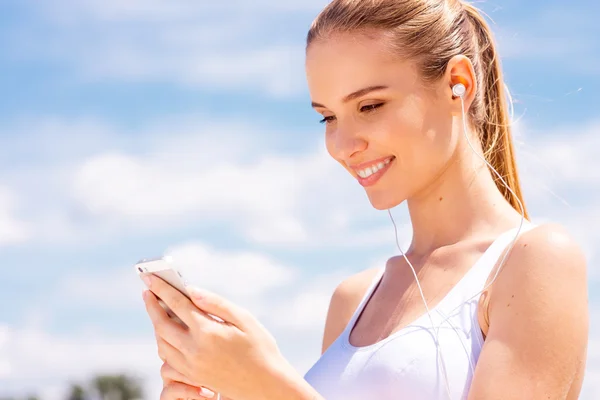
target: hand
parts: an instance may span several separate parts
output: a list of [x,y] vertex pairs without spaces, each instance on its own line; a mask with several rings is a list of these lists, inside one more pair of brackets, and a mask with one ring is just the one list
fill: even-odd
[[[160,371],[163,382],[163,389],[161,395],[160,400],[171,400],[190,399],[195,400],[212,399],[216,400],[217,398],[216,394],[209,389],[196,387],[183,375],[178,372],[167,363],[165,362],[162,366]],[[221,398],[221,400],[227,400],[222,398]]]
[[[265,393],[277,385],[284,375],[287,377],[293,370],[281,354],[272,335],[247,311],[214,294],[189,288],[192,297],[191,301],[164,281],[152,275],[146,283],[151,291],[145,291],[144,296],[147,310],[155,329],[156,334],[164,343],[161,347],[161,359],[184,377],[192,386],[209,388],[213,391],[238,400],[251,400],[264,398]],[[183,321],[187,328],[173,321],[160,306],[157,300],[157,296]],[[211,315],[218,317],[223,322],[213,319]]]

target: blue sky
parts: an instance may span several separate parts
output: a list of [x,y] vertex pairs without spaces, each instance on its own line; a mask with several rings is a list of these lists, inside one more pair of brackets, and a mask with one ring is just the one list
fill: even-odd
[[[0,2],[0,234],[0,257],[3,267],[0,296],[0,395],[38,392],[46,399],[59,399],[67,382],[108,371],[135,371],[147,379],[149,392],[155,394],[160,385],[152,331],[143,309],[140,285],[130,266],[140,258],[171,251],[187,262],[182,267],[192,280],[247,306],[274,332],[283,351],[302,372],[318,357],[325,312],[333,287],[349,274],[381,263],[396,252],[387,214],[372,210],[362,190],[326,156],[319,117],[310,109],[303,68],[303,43],[307,28],[325,0],[269,0],[213,2],[144,0],[10,1]],[[554,220],[565,224],[584,246],[590,261],[590,308],[592,320],[587,378],[582,399],[600,398],[600,309],[598,259],[600,201],[600,116],[600,28],[594,19],[600,6],[591,2],[519,1],[478,2],[493,20],[508,85],[515,99],[515,131],[528,208],[536,221]],[[394,211],[405,243],[411,236],[403,206]]]

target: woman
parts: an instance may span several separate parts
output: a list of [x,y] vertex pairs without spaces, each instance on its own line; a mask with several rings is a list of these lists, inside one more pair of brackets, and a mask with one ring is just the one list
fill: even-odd
[[[553,224],[536,226],[527,221],[516,169],[500,65],[489,27],[474,7],[459,0],[333,0],[315,20],[308,35],[306,69],[314,109],[323,116],[328,152],[363,186],[374,208],[385,211],[407,200],[413,231],[412,243],[405,256],[391,258],[385,267],[362,272],[341,283],[331,299],[324,335],[322,356],[303,379],[282,357],[272,337],[248,312],[210,293],[196,291],[192,303],[159,280],[153,280],[145,298],[156,331],[165,387],[161,399],[211,398],[216,391],[233,400],[276,399],[578,399],[584,374],[588,327],[586,265],[581,249],[561,227]],[[163,299],[190,328],[185,329],[171,321],[157,304],[155,295]],[[215,322],[204,313],[220,316],[225,322]]]

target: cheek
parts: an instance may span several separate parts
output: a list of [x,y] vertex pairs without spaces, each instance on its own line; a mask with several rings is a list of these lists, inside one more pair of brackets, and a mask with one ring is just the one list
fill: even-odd
[[425,98],[418,98],[413,101],[409,102],[408,106],[402,109],[399,115],[411,136],[411,139],[424,148],[435,152],[442,148],[446,148],[449,143],[450,135],[452,131],[451,126],[452,121],[450,113],[443,109],[443,105]]
[[[394,113],[387,136],[386,141],[393,148],[398,159],[399,171],[407,179],[411,181],[424,181],[437,174],[449,160],[453,150],[452,123],[451,118],[445,116],[444,112],[432,106],[428,107],[419,100],[415,100],[407,102]],[[419,187],[423,182],[412,182]]]
[[442,104],[438,107],[430,107],[424,115],[422,130],[426,146],[428,147],[429,158],[432,165],[444,166],[449,160],[456,149],[457,141],[457,135],[454,134],[452,114],[442,109]]
[[389,146],[394,148],[395,153],[399,159],[410,164],[414,160],[421,158],[426,150],[429,139],[426,131],[424,130],[425,118],[424,112],[417,101],[407,101],[399,108],[389,115],[386,122],[387,126],[385,130],[386,134],[385,139]]
[[337,159],[334,150],[334,140],[332,132],[326,129],[325,132],[325,142],[326,148],[328,153],[332,158]]

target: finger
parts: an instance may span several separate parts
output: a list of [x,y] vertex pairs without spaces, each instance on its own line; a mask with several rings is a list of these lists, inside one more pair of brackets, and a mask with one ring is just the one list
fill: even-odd
[[178,382],[186,384],[192,386],[194,386],[192,382],[184,375],[178,371],[173,368],[168,362],[164,362],[162,366],[160,371],[161,377],[166,384],[173,382]]
[[174,354],[177,354],[178,350],[171,345],[163,339],[160,336],[156,335],[157,343],[157,348],[159,357],[165,364],[167,361],[167,357],[169,356],[173,357]]
[[202,289],[188,287],[188,291],[190,294],[190,298],[195,306],[206,313],[216,316],[224,321],[234,325],[244,332],[251,322],[248,311],[242,308],[220,296]]
[[170,365],[175,370],[185,374],[187,370],[188,365],[185,357],[183,353],[165,341],[163,340],[158,342],[158,355],[161,360],[165,363]]
[[185,295],[157,276],[149,275],[149,287],[152,292],[166,304],[168,308],[182,320],[185,324],[189,326],[193,323],[197,309],[190,300]]
[[176,321],[172,320],[160,305],[156,296],[151,291],[147,290],[144,293],[144,299],[147,311],[155,330],[156,335],[160,337],[168,343],[180,350],[182,350],[188,334],[185,328],[180,325]]
[[178,382],[174,382],[164,387],[161,393],[160,400],[195,399],[193,400],[200,399],[212,399],[216,398],[215,393],[207,389],[203,388],[199,388]]
[[168,343],[157,334],[155,332],[155,337],[157,342],[157,346],[159,358],[164,362],[162,363],[166,362],[165,357],[165,348],[169,347],[173,347]]
[[188,329],[188,326],[176,315],[173,312],[161,299],[157,297],[157,300],[159,304],[171,319],[186,329]]

